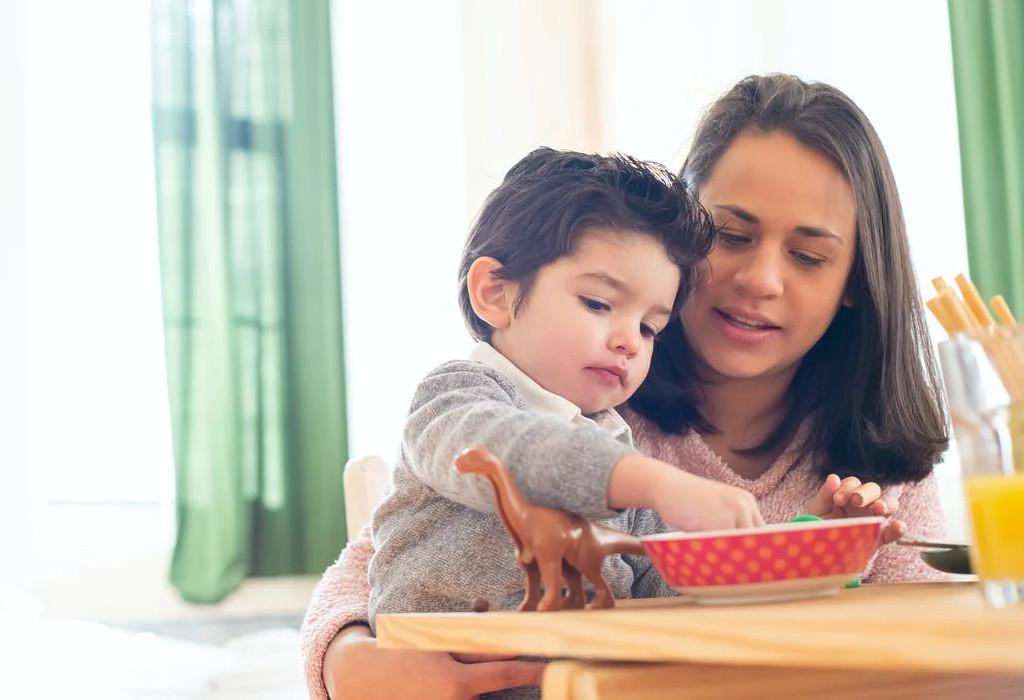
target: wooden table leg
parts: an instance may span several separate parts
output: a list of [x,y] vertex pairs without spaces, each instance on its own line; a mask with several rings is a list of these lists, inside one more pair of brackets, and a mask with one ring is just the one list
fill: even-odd
[[571,700],[576,697],[573,687],[573,680],[576,674],[581,671],[589,671],[593,666],[589,663],[581,661],[561,660],[548,662],[543,675],[541,691],[542,691],[541,700]]
[[683,691],[687,700],[739,700],[754,696],[841,700],[868,698],[872,700],[901,700],[914,697],[926,697],[938,700],[960,700],[966,697],[979,697],[1014,700],[1024,697],[1024,676],[1011,674],[883,672],[837,669],[734,666],[699,664],[629,664],[605,662],[560,661],[550,663],[543,679],[542,700],[675,700]]

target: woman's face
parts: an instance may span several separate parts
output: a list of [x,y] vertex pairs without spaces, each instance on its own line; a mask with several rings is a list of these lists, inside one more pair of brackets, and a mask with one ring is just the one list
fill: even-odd
[[853,192],[840,170],[827,157],[803,145],[787,133],[748,131],[737,137],[715,166],[698,193],[703,204],[712,213],[721,235],[706,262],[705,281],[685,304],[680,314],[687,339],[713,377],[740,379],[763,377],[795,370],[802,358],[825,332],[844,300],[844,292],[856,251],[856,210]]

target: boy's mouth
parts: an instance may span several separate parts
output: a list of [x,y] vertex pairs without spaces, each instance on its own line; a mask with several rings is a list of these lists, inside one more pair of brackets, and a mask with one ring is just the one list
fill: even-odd
[[586,371],[593,375],[600,381],[610,386],[623,386],[626,382],[628,372],[625,368],[614,366],[594,366],[586,368]]

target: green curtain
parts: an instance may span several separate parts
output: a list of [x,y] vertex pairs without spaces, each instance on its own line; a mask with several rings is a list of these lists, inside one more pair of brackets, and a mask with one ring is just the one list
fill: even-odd
[[338,220],[328,0],[152,0],[154,142],[167,367],[176,472],[177,533],[170,573],[171,582],[186,600],[216,602],[236,588],[246,576],[322,572],[346,540],[341,474],[347,451],[343,367]]
[[949,9],[957,102],[967,237],[971,276],[985,296],[1003,294],[1020,321],[1024,314],[1024,0],[949,0]]

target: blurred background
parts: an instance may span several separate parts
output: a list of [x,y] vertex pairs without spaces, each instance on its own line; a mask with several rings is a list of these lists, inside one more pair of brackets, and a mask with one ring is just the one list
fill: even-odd
[[[961,151],[966,126],[991,136],[985,117],[1021,124],[1021,76],[1004,74],[1024,33],[1020,2],[977,3],[795,0],[622,0],[377,2],[310,0],[7,0],[0,9],[0,318],[0,494],[1,590],[7,643],[48,653],[83,644],[134,660],[132,681],[102,677],[103,664],[88,664],[98,697],[137,697],[152,680],[185,697],[303,697],[294,632],[314,583],[347,539],[340,470],[348,457],[395,454],[403,416],[416,381],[433,366],[470,349],[453,294],[458,253],[474,213],[511,164],[538,145],[629,154],[679,168],[702,109],[745,74],[783,71],[834,84],[851,96],[874,122],[895,169],[923,294],[933,276],[972,271],[984,294],[1008,291],[998,277],[979,275],[967,232]],[[938,466],[952,540],[965,536],[957,466],[953,458]],[[146,665],[157,648],[196,671],[172,677]],[[967,70],[989,70],[992,91],[963,89]],[[995,48],[995,58],[970,53],[982,45]]]

